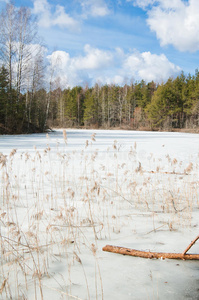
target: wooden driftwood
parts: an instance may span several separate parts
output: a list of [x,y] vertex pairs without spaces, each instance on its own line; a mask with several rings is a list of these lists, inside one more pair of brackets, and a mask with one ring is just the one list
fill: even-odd
[[133,256],[138,257],[146,258],[167,259],[172,259],[191,260],[199,260],[199,254],[187,254],[187,252],[199,238],[199,236],[194,239],[185,250],[183,253],[165,253],[159,252],[141,251],[133,249],[115,246],[110,245],[106,245],[102,250],[104,251],[116,253],[120,254]]
[[195,243],[199,238],[199,234],[188,246],[183,253],[185,255],[188,251]]

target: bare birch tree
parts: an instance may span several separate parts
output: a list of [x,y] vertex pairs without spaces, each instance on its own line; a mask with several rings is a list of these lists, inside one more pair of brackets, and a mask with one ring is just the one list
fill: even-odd
[[0,53],[1,65],[4,65],[8,72],[9,88],[10,94],[13,86],[13,65],[15,56],[17,51],[16,44],[16,32],[17,28],[16,19],[16,11],[14,6],[12,5],[7,5],[5,9],[1,12],[0,19]]
[[1,62],[9,72],[9,84],[10,90],[15,87],[17,91],[17,97],[18,99],[24,82],[23,79],[27,77],[28,68],[28,64],[30,60],[34,57],[39,50],[40,45],[37,33],[37,24],[36,19],[32,16],[29,8],[25,7],[17,8],[12,3],[8,3],[5,8],[0,15],[0,52]]
[[[42,48],[37,32],[37,22],[31,13],[30,9],[26,7],[15,7],[12,3],[8,3],[0,14],[0,65],[4,66],[8,72],[9,88],[9,108],[8,113],[10,117],[6,118],[16,127],[22,128],[23,124],[26,120],[30,123],[30,117],[32,96],[30,98],[30,90],[35,90],[35,85],[39,77],[41,80],[41,68],[39,67],[41,58]],[[23,95],[26,91],[26,97],[25,102]]]

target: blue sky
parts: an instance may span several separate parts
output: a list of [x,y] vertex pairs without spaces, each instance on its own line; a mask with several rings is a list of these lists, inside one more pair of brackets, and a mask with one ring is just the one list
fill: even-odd
[[[193,0],[70,0],[15,0],[15,6],[29,6],[34,14],[38,19],[38,30],[40,35],[44,40],[46,60],[54,69],[54,78],[59,77],[63,85],[71,86],[88,84],[93,85],[96,81],[103,84],[108,83],[122,84],[143,79],[147,82],[153,80],[160,82],[166,80],[171,76],[176,77],[182,70],[186,73],[194,74],[195,69],[199,67],[199,0]],[[1,8],[7,0],[0,0]]]

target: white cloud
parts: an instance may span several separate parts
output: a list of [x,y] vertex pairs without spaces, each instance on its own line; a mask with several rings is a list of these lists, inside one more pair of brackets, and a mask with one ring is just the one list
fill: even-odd
[[85,45],[84,50],[84,51],[86,55],[85,56],[81,56],[74,58],[73,62],[72,62],[75,68],[81,70],[88,70],[101,69],[110,66],[111,62],[112,64],[113,57],[111,53],[107,51],[103,51],[96,48],[89,47],[91,46],[89,45]]
[[33,13],[39,16],[39,25],[43,27],[48,28],[51,26],[55,25],[66,28],[72,30],[72,31],[77,30],[79,31],[79,22],[66,13],[64,7],[60,5],[56,5],[55,10],[56,11],[52,12],[52,8],[48,1],[46,0],[34,0],[34,2]]
[[56,10],[55,12],[53,21],[52,21],[54,25],[57,25],[61,27],[66,27],[72,29],[70,30],[74,30],[78,29],[79,25],[79,23],[74,19],[67,14],[66,14],[63,6],[58,5],[56,6]]
[[159,82],[167,80],[170,76],[174,76],[179,73],[181,69],[177,66],[170,62],[164,54],[159,55],[155,54],[151,54],[150,52],[142,52],[144,53],[135,52],[135,53],[128,55],[124,63],[123,67],[129,75],[131,74],[136,78],[143,79],[148,82],[153,80],[154,81]]
[[148,16],[147,23],[152,31],[154,31],[162,46],[171,44],[177,49],[181,51],[188,51],[193,52],[199,50],[199,7],[198,0],[191,0],[187,1],[179,0],[160,0],[156,1],[150,0],[142,1],[144,0],[136,0],[132,2],[138,6],[142,8],[146,8],[150,3],[153,7],[148,7]]
[[49,3],[48,4],[47,0],[35,0],[34,2],[33,13],[39,16],[39,25],[46,28],[50,27],[51,21],[51,17],[50,8],[51,10]]
[[93,16],[94,17],[102,17],[107,15],[111,12],[110,11],[105,1],[103,0],[80,0],[80,3],[82,7],[84,16],[87,17],[89,15]]
[[185,0],[126,0],[127,2],[131,2],[135,5],[133,6],[138,6],[142,8],[145,8],[150,7],[154,5],[156,6],[161,5],[161,7],[168,9],[172,8],[176,8],[180,6],[179,5],[183,4]]
[[112,77],[110,77],[100,78],[99,76],[98,80],[99,82],[103,82],[108,84],[109,85],[113,84],[121,86],[125,84],[126,82],[126,78],[125,78],[121,75],[116,75]]
[[64,51],[54,51],[52,54],[47,56],[47,58],[49,61],[52,68],[56,70],[57,69],[61,69],[65,70],[70,63],[70,55]]
[[126,0],[127,2],[131,2],[133,1],[133,4],[136,6],[138,6],[142,8],[146,8],[146,7],[155,3],[157,1],[155,0]]
[[96,81],[97,76],[102,72],[102,73],[111,67],[111,63],[113,63],[113,58],[111,53],[107,51],[103,51],[99,49],[90,47],[89,45],[85,45],[84,50],[84,55],[72,57],[67,53],[63,51],[56,51],[47,57],[50,65],[49,66],[51,70],[49,73],[53,74],[53,78],[60,77],[61,79],[61,83],[63,86],[66,85],[71,87],[76,85],[80,85],[84,83],[84,82],[88,82],[92,84]]
[[50,4],[50,0],[33,0],[33,8],[32,13],[38,16],[39,22],[38,22],[41,27],[48,28],[52,26],[57,26],[69,29],[70,30],[79,32],[80,30],[82,20],[90,16],[93,17],[103,17],[111,13],[105,1],[106,0],[76,0],[80,5],[82,12],[77,15],[76,13],[76,19],[72,17],[68,12],[67,14],[65,7],[60,5],[56,5]]
[[34,5],[33,12],[36,14],[41,13],[45,13],[43,12],[48,11],[49,13],[50,7],[50,6],[48,2],[46,1],[48,0],[36,0],[34,1]]
[[[143,79],[147,82],[153,80],[157,82],[167,81],[168,77],[177,75],[181,69],[177,66],[170,62],[164,54],[158,55],[147,52],[140,53],[140,52],[129,53],[125,54],[119,47],[112,52],[103,50],[86,45],[84,48],[84,55],[71,57],[69,54],[63,51],[56,51],[47,57],[49,61],[50,67],[53,72],[54,79],[58,77],[61,78],[61,84],[63,88],[67,86],[71,87],[84,84],[86,82],[91,85],[93,85],[97,82],[101,82],[103,84],[110,84],[112,83],[121,85],[127,82],[131,82],[132,79],[137,80]],[[49,71],[48,73],[53,73]]]

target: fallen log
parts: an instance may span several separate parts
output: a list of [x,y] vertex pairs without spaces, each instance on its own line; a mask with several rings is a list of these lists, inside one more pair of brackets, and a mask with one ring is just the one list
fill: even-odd
[[104,251],[121,254],[126,255],[134,256],[137,257],[148,258],[153,259],[151,258],[160,259],[172,259],[191,260],[199,260],[199,254],[195,254],[177,253],[165,253],[159,252],[141,251],[133,249],[115,246],[110,245],[106,245],[102,250]]

